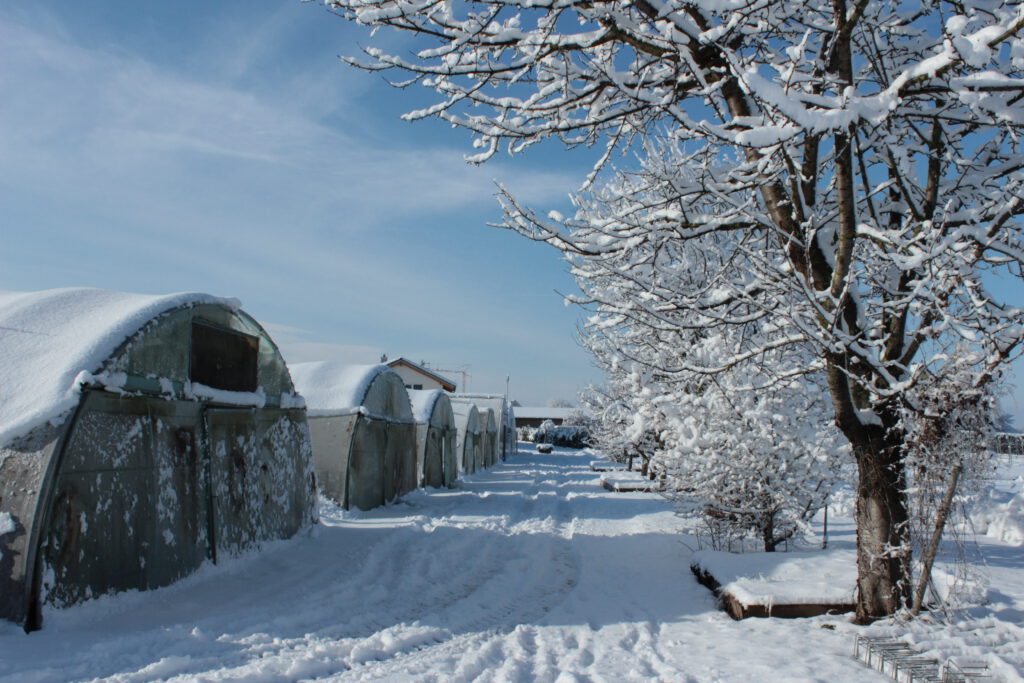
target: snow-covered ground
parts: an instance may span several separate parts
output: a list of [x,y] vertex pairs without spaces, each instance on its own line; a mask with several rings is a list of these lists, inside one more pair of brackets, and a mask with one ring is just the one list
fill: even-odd
[[[121,680],[250,680],[609,681],[858,681],[887,680],[850,658],[855,628],[845,616],[792,620],[750,619],[737,623],[715,608],[713,596],[693,579],[688,567],[695,539],[679,532],[682,522],[659,496],[649,493],[611,493],[598,486],[599,474],[588,469],[594,454],[559,451],[543,456],[524,451],[510,461],[466,479],[457,490],[417,491],[398,504],[370,512],[344,512],[332,506],[322,506],[322,524],[309,536],[273,544],[263,552],[210,567],[163,590],[106,597],[68,610],[46,612],[44,630],[27,636],[11,624],[0,624],[0,681]],[[996,602],[977,618],[998,622],[1003,639],[1024,618],[1024,549],[993,539],[989,565]],[[841,524],[830,529],[830,544],[852,543],[850,528]],[[1000,671],[1005,678],[1015,676],[1012,666]]]

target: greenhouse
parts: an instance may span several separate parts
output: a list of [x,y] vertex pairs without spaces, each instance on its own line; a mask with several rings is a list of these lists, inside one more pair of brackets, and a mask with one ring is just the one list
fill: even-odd
[[474,403],[462,401],[452,401],[451,404],[454,415],[457,432],[456,450],[460,472],[464,474],[473,474],[482,466],[481,457],[482,438],[479,413]]
[[335,362],[316,362],[292,365],[291,370],[298,390],[306,400],[315,464],[320,490],[345,508],[371,509],[387,503],[417,487],[419,478],[416,466],[416,429],[408,394],[400,377],[385,365],[347,365]]
[[500,459],[500,455],[497,451],[497,422],[493,408],[477,405],[479,415],[481,432],[480,465],[484,468],[490,468]]
[[481,411],[485,408],[493,409],[497,423],[497,429],[494,436],[495,442],[494,451],[496,455],[495,461],[500,460],[505,460],[516,452],[517,444],[515,421],[512,407],[502,395],[490,394],[470,394],[456,394],[452,400],[462,400],[474,403]]
[[457,433],[454,414],[447,394],[439,389],[426,391],[412,390],[409,394],[417,431],[417,471],[421,477],[421,485],[429,487],[453,487],[458,477],[458,461],[456,455],[456,441]]
[[259,547],[265,541],[290,537],[314,521],[315,483],[305,411],[280,353],[263,328],[239,308],[239,302],[196,293],[153,296],[84,289],[0,294],[0,615],[31,630],[41,627],[43,604],[60,607],[112,592],[165,586],[196,570],[200,565]]

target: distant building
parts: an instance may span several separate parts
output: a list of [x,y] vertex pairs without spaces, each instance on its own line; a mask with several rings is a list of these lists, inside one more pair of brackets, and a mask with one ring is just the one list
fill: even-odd
[[403,358],[399,358],[385,363],[400,376],[407,389],[416,390],[442,390],[450,393],[455,391],[457,385],[450,380],[420,365]]
[[579,410],[575,408],[559,408],[539,406],[518,406],[514,408],[515,424],[516,428],[523,427],[538,427],[546,420],[550,420],[557,425],[561,425],[565,423],[573,413]]

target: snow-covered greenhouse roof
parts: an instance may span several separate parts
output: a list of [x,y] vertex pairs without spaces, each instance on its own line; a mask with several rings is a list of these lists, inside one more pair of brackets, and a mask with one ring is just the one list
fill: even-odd
[[460,432],[466,432],[477,434],[481,433],[480,415],[476,405],[470,402],[452,400],[451,403],[456,425]]
[[309,415],[317,417],[357,413],[398,422],[413,422],[413,414],[404,384],[398,375],[386,365],[351,365],[334,361],[320,361],[290,365],[290,370],[296,389],[305,399]]
[[433,415],[437,402],[441,396],[446,395],[440,390],[409,390],[408,393],[410,399],[414,420],[418,423],[429,423]]
[[88,288],[64,288],[35,292],[0,292],[0,446],[27,434],[38,425],[57,420],[79,402],[81,385],[95,379],[94,374],[101,372],[104,364],[121,346],[151,320],[171,310],[199,304],[217,304],[237,311],[239,301],[198,293],[181,293],[165,295],[143,295]]

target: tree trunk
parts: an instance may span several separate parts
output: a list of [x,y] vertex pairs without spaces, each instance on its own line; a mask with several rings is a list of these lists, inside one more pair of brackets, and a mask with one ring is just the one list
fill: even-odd
[[847,432],[857,461],[859,476],[856,507],[858,576],[857,585],[856,622],[865,624],[893,614],[906,604],[910,593],[908,515],[905,493],[905,473],[902,459],[903,445],[895,424],[883,425],[862,425]]
[[861,394],[859,402],[867,405],[867,397],[852,384],[845,369],[852,364],[843,356],[831,356],[827,365],[830,392],[836,413],[836,424],[851,445],[858,468],[856,505],[857,545],[857,560],[856,623],[866,624],[895,613],[910,600],[910,551],[904,458],[905,448],[905,434],[899,426],[899,415],[896,407],[883,405],[861,412],[855,402],[854,392]]
[[765,552],[775,552],[778,542],[779,542],[775,535],[774,523],[775,513],[769,512],[762,516],[760,523],[762,539]]

